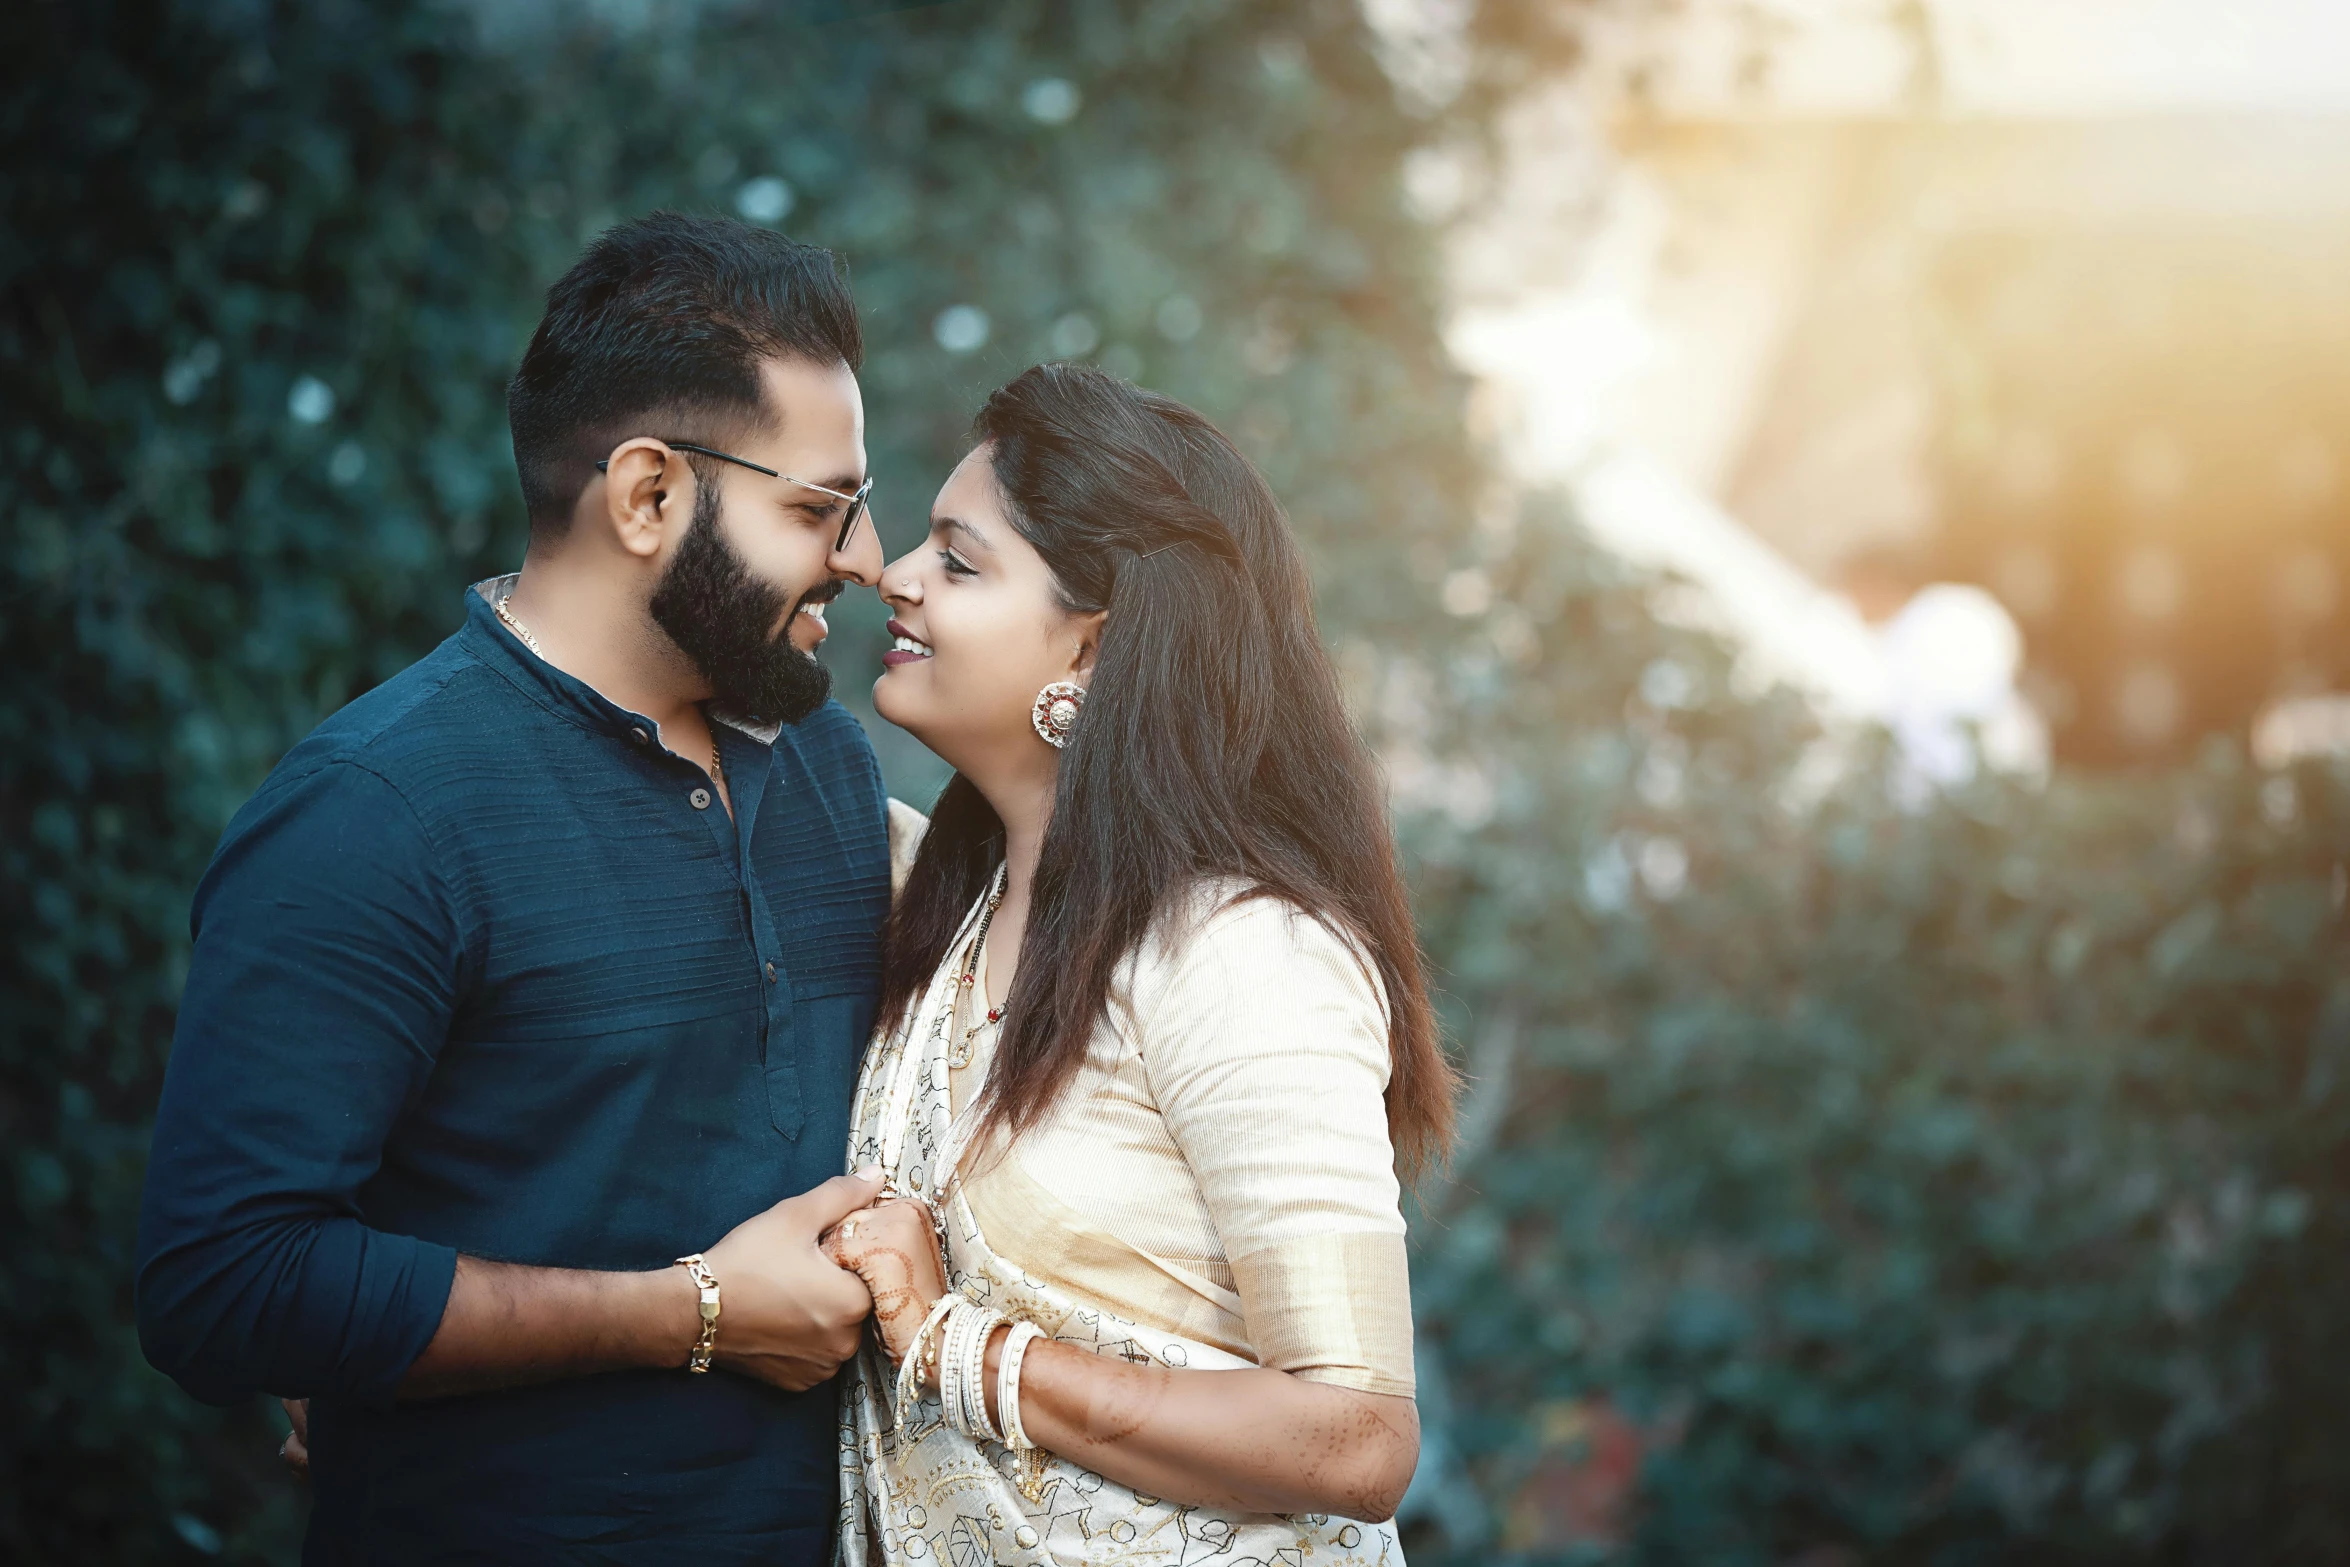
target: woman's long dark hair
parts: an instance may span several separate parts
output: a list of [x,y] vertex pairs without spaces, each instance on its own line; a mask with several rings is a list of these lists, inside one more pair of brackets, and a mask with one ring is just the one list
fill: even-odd
[[[1440,1044],[1373,759],[1348,719],[1313,617],[1309,576],[1277,502],[1262,477],[1207,420],[1183,405],[1086,366],[1039,365],[993,394],[974,423],[1015,526],[1051,567],[1062,603],[1075,613],[1108,612],[1081,718],[1064,755],[983,1113],[992,1131],[1017,1133],[1042,1117],[1081,1065],[1119,966],[1202,877],[1225,877],[1287,900],[1359,944],[1383,982],[1390,1010],[1389,1131],[1404,1173],[1417,1174],[1450,1148],[1454,1077]],[[978,790],[958,773],[947,785],[890,925],[881,1014],[885,1028],[899,1025],[1004,857],[1003,826]]]

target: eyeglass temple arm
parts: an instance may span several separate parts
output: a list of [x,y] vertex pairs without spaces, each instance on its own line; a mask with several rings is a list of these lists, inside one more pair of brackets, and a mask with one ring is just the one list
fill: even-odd
[[[689,442],[674,441],[663,443],[675,449],[693,452],[739,465],[769,477],[783,479],[790,478],[776,470],[734,455]],[[609,458],[595,461],[594,466],[598,472],[608,472]],[[839,494],[822,486],[808,485],[832,494]],[[806,483],[792,478],[789,482]]]
[[[800,485],[854,505],[863,500],[872,488],[872,480],[869,476],[856,494],[849,494],[826,486],[795,478],[768,467],[737,456],[693,443],[674,441],[665,443],[675,449],[693,452],[736,464],[769,477]],[[595,461],[594,466],[598,472],[608,472],[609,458]]]

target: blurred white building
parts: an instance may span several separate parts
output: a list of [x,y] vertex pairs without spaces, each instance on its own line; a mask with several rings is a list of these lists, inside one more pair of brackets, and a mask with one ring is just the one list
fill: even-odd
[[[2043,726],[2060,755],[2095,763],[2169,756],[2212,729],[2248,734],[2268,708],[2350,689],[2350,9],[2338,0],[2066,0],[1937,0],[1904,35],[1873,0],[1700,4],[1667,21],[1636,5],[1594,34],[1590,75],[1520,108],[1495,199],[1459,229],[1454,340],[1520,473],[1574,486],[1591,527],[1615,547],[1695,577],[1760,667],[1814,691],[1831,710],[1885,718],[1921,757],[1920,705],[1956,700],[2007,733]],[[1973,588],[1935,592],[1880,629],[1842,592],[1860,569]],[[1415,185],[1439,209],[1451,183],[1435,159]]]

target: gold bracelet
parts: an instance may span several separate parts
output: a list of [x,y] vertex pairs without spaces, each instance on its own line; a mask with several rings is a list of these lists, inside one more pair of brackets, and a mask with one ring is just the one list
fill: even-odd
[[688,1371],[702,1375],[710,1370],[721,1306],[719,1285],[701,1253],[675,1259],[675,1265],[685,1267],[699,1291],[700,1330],[689,1356]]

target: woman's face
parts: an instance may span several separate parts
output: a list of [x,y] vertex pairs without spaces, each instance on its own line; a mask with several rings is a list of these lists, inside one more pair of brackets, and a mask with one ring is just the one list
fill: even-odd
[[979,783],[1006,768],[1050,767],[1056,754],[1032,728],[1031,711],[1042,686],[1058,681],[1087,682],[1103,616],[1072,613],[1061,607],[1047,563],[1011,524],[985,445],[960,462],[935,500],[926,542],[884,569],[880,592],[893,613],[888,626],[894,641],[874,690],[875,711],[916,736],[944,760]]

